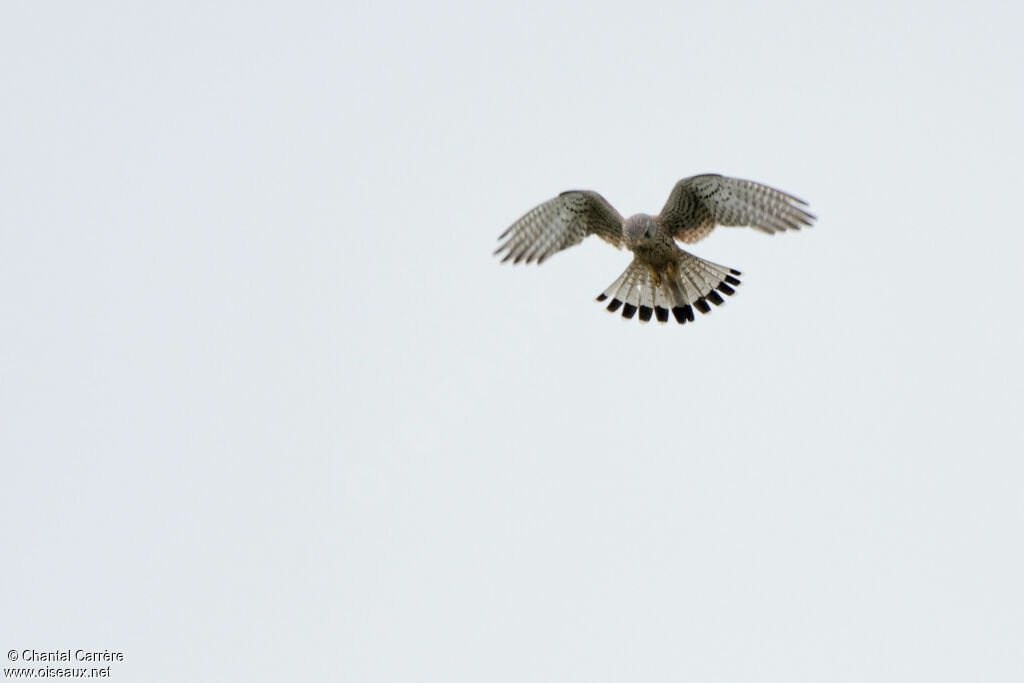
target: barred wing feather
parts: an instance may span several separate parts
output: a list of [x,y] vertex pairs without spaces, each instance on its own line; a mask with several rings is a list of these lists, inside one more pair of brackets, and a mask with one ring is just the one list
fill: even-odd
[[716,225],[731,226],[749,226],[769,234],[812,225],[816,217],[805,210],[806,202],[776,189],[752,181],[706,174],[683,179],[676,184],[658,218],[664,226],[675,238],[687,243],[694,243],[708,235]]
[[597,192],[576,190],[564,192],[558,196],[532,209],[509,227],[499,238],[502,242],[495,254],[506,253],[502,261],[540,263],[553,254],[581,242],[586,236],[594,234],[618,248],[623,246],[622,226],[624,218]]

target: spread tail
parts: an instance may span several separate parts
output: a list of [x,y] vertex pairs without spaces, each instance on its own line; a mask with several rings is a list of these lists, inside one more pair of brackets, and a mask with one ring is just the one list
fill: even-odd
[[733,286],[740,284],[739,271],[713,263],[682,251],[677,271],[660,271],[657,284],[649,267],[635,259],[615,282],[597,297],[597,301],[611,300],[606,309],[612,313],[622,307],[622,317],[629,319],[638,313],[640,322],[648,322],[653,314],[659,322],[666,323],[670,312],[679,324],[694,320],[694,308],[705,314],[711,310],[708,302],[721,306],[723,300],[719,292],[731,296],[734,292]]

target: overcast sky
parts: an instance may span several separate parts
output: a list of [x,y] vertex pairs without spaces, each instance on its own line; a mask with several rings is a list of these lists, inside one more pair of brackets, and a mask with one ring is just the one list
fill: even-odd
[[[1020,3],[454,2],[298,2],[5,2],[0,13],[0,513],[0,651],[88,649],[124,652],[110,676],[119,681],[582,682],[1019,681],[1024,670],[1024,439],[1021,434],[1024,328],[1021,315],[1022,22]],[[623,214],[657,213],[677,179],[707,171],[753,179],[805,198],[819,219],[815,228],[770,237],[745,228],[718,229],[691,251],[745,273],[736,295],[691,326],[628,323],[592,302],[631,258],[594,239],[535,266],[504,266],[491,255],[498,235],[527,209],[569,188],[597,189]]]

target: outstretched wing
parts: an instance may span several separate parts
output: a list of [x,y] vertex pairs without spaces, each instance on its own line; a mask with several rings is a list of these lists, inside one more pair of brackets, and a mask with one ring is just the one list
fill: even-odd
[[658,218],[662,224],[675,238],[687,243],[694,243],[708,235],[716,225],[731,226],[750,226],[769,234],[811,225],[816,217],[805,210],[806,202],[783,192],[752,181],[725,177],[713,174],[706,174],[683,179],[676,184]]
[[592,191],[567,191],[531,210],[510,226],[498,239],[505,240],[494,253],[507,252],[502,261],[513,259],[514,264],[523,261],[540,263],[556,252],[580,243],[587,235],[595,234],[620,249],[623,244],[622,229],[624,218],[599,194]]

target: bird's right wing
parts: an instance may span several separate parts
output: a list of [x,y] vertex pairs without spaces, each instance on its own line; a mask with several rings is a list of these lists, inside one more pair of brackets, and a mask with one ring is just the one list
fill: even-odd
[[816,218],[806,210],[806,202],[776,189],[751,181],[711,174],[705,174],[683,179],[676,184],[658,219],[675,238],[688,243],[697,242],[711,232],[716,225],[731,226],[749,226],[769,234],[811,225]]
[[514,264],[521,261],[541,263],[552,254],[579,243],[588,235],[595,234],[618,248],[623,246],[622,228],[624,221],[621,215],[599,194],[594,191],[566,191],[558,196],[530,210],[499,236],[499,240],[505,240],[494,253],[506,252],[502,262],[512,259]]

